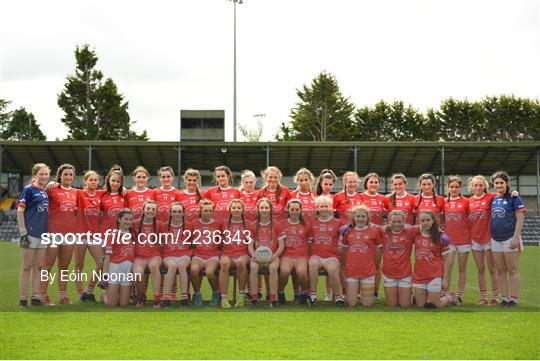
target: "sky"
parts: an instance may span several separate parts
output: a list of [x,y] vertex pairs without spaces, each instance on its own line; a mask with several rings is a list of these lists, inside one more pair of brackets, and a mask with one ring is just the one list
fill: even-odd
[[[288,122],[290,111],[297,101],[296,89],[310,83],[320,71],[325,70],[336,76],[343,94],[358,106],[371,105],[382,99],[389,101],[402,100],[422,110],[437,106],[448,97],[479,99],[488,95],[512,94],[523,97],[540,97],[540,43],[539,0],[244,0],[243,5],[237,5],[237,122],[254,128],[255,114],[264,114],[263,140],[271,140],[282,122]],[[147,129],[152,141],[178,141],[180,109],[224,109],[226,113],[226,140],[233,139],[233,3],[228,0],[127,1],[123,0],[66,1],[3,0],[0,15],[0,98],[11,100],[11,110],[23,106],[34,115],[49,140],[66,138],[67,130],[61,122],[62,112],[57,105],[57,97],[75,66],[74,51],[76,46],[88,42],[100,58],[96,67],[113,80],[129,102],[129,111],[136,131]]]

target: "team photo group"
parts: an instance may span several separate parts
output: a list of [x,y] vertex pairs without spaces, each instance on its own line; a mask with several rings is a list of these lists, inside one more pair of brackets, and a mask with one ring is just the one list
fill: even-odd
[[[294,174],[295,190],[290,189],[282,183],[283,175],[279,168],[270,165],[260,173],[263,186],[256,190],[257,174],[247,169],[236,182],[228,166],[217,166],[212,173],[215,186],[202,190],[200,171],[189,168],[181,175],[184,189],[175,188],[175,171],[168,165],[155,172],[161,186],[149,188],[150,172],[141,165],[128,174],[116,164],[103,176],[92,170],[82,173],[83,187],[75,188],[76,170],[71,164],[60,165],[53,177],[49,166],[38,162],[31,170],[32,180],[24,188],[17,202],[17,220],[20,234],[21,262],[19,277],[19,307],[55,306],[69,308],[68,288],[74,287],[81,302],[100,302],[112,307],[156,308],[218,306],[223,308],[254,307],[285,307],[292,302],[312,308],[317,306],[319,297],[337,307],[372,306],[379,299],[390,307],[441,308],[462,303],[466,283],[468,259],[471,252],[477,271],[479,306],[517,307],[520,288],[519,259],[523,248],[521,233],[526,209],[518,193],[510,189],[510,177],[505,171],[496,170],[489,180],[479,174],[464,180],[457,176],[447,176],[443,195],[436,194],[436,179],[430,172],[418,176],[417,194],[407,193],[407,176],[397,172],[389,180],[390,194],[380,194],[381,178],[375,172],[361,176],[352,170],[340,175],[344,188],[336,189],[337,176],[331,169],[323,169],[318,176],[304,167]],[[201,287],[205,277],[211,288],[211,299],[203,301]],[[91,273],[83,273],[87,251],[96,265]],[[47,289],[57,283],[59,300],[51,301]],[[128,190],[124,185],[125,177],[132,177],[134,186]],[[317,293],[319,282],[325,283],[325,292]],[[231,277],[234,281],[234,295],[230,295]],[[454,263],[458,271],[452,284]],[[98,287],[104,290],[96,297],[94,293]],[[284,292],[289,282],[293,292]],[[462,189],[468,189],[468,196],[462,195]]]

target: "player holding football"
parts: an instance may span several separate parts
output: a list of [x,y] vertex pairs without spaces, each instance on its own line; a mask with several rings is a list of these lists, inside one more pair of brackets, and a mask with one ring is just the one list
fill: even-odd
[[[257,292],[259,285],[259,270],[264,267],[267,267],[269,272],[269,282],[270,296],[269,301],[272,308],[278,307],[277,297],[278,283],[278,270],[280,262],[279,258],[284,249],[283,237],[281,237],[279,222],[273,219],[273,213],[271,201],[265,198],[262,198],[257,201],[256,207],[257,213],[257,219],[248,226],[250,241],[248,246],[248,250],[251,257],[250,264],[250,273],[249,277],[252,293],[252,307],[257,309],[260,305]],[[272,255],[270,262],[267,264],[260,264],[257,260],[256,253],[256,249],[262,246],[270,248]]]

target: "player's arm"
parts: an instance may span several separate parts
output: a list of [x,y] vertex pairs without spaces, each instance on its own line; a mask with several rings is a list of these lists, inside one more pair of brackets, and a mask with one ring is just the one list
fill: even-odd
[[450,283],[449,277],[452,267],[452,261],[450,255],[451,252],[449,247],[450,241],[449,237],[443,233],[441,236],[441,255],[443,258],[443,272],[442,287],[443,291],[447,291],[449,287]]
[[26,209],[24,205],[19,205],[17,208],[17,214],[16,214],[19,231],[20,236],[19,245],[22,248],[27,248],[31,245],[28,239],[28,233],[26,228],[24,215],[25,209]]
[[248,252],[252,260],[255,260],[255,256],[254,241],[252,237],[251,236],[251,230],[249,230],[246,238],[248,241]]
[[278,248],[272,257],[272,261],[273,261],[277,258],[283,253],[285,245],[284,240],[285,237],[284,236],[280,236],[279,238],[278,236]]
[[514,230],[513,240],[511,244],[511,249],[514,249],[518,247],[520,243],[520,237],[524,223],[524,218],[525,212],[521,211],[515,213],[516,221],[515,232]]

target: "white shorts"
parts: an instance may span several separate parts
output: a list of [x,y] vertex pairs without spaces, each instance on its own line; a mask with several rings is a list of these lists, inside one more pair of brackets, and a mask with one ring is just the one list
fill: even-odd
[[471,242],[471,249],[477,251],[484,251],[491,250],[491,246],[490,242],[484,243],[480,243],[474,241],[474,240],[472,241]]
[[374,284],[375,282],[375,275],[372,276],[364,278],[356,278],[346,277],[345,280],[346,283],[359,283],[359,282],[363,284]]
[[186,255],[178,257],[176,256],[169,256],[164,258],[164,263],[168,260],[172,260],[175,264],[176,266],[180,265],[181,262],[187,260],[189,264],[189,262],[191,259],[191,257]]
[[335,257],[323,258],[315,255],[310,257],[316,257],[321,263],[321,265],[323,265],[332,260],[334,260],[338,262],[339,264],[339,260]]
[[442,289],[442,277],[438,277],[433,279],[429,282],[425,284],[413,283],[413,287],[421,289],[426,290],[429,292],[440,292]]
[[388,278],[383,273],[383,279],[384,287],[397,287],[395,286],[402,288],[411,288],[412,286],[412,276],[410,276],[399,279]]
[[207,259],[204,259],[198,256],[194,256],[193,255],[192,260],[199,260],[203,262],[205,267],[206,267],[206,264],[210,261],[215,261],[219,263],[219,257],[217,256],[211,257]]
[[522,251],[524,248],[521,237],[519,237],[520,241],[519,246],[514,249],[511,249],[510,246],[513,240],[513,236],[512,238],[502,242],[497,241],[493,239],[491,239],[491,248],[492,252],[505,252],[503,253],[511,252]]
[[35,237],[28,235],[28,238],[30,242],[30,244],[29,248],[34,249],[45,249],[49,246],[46,244],[44,244],[41,238],[42,237]]
[[132,267],[132,261],[124,261],[120,263],[109,263],[109,284],[117,284],[123,286],[131,286],[132,282],[126,280],[133,278]]
[[456,253],[454,252],[461,253],[466,253],[470,251],[471,249],[471,245],[469,244],[465,245],[450,245],[449,248],[451,252]]

